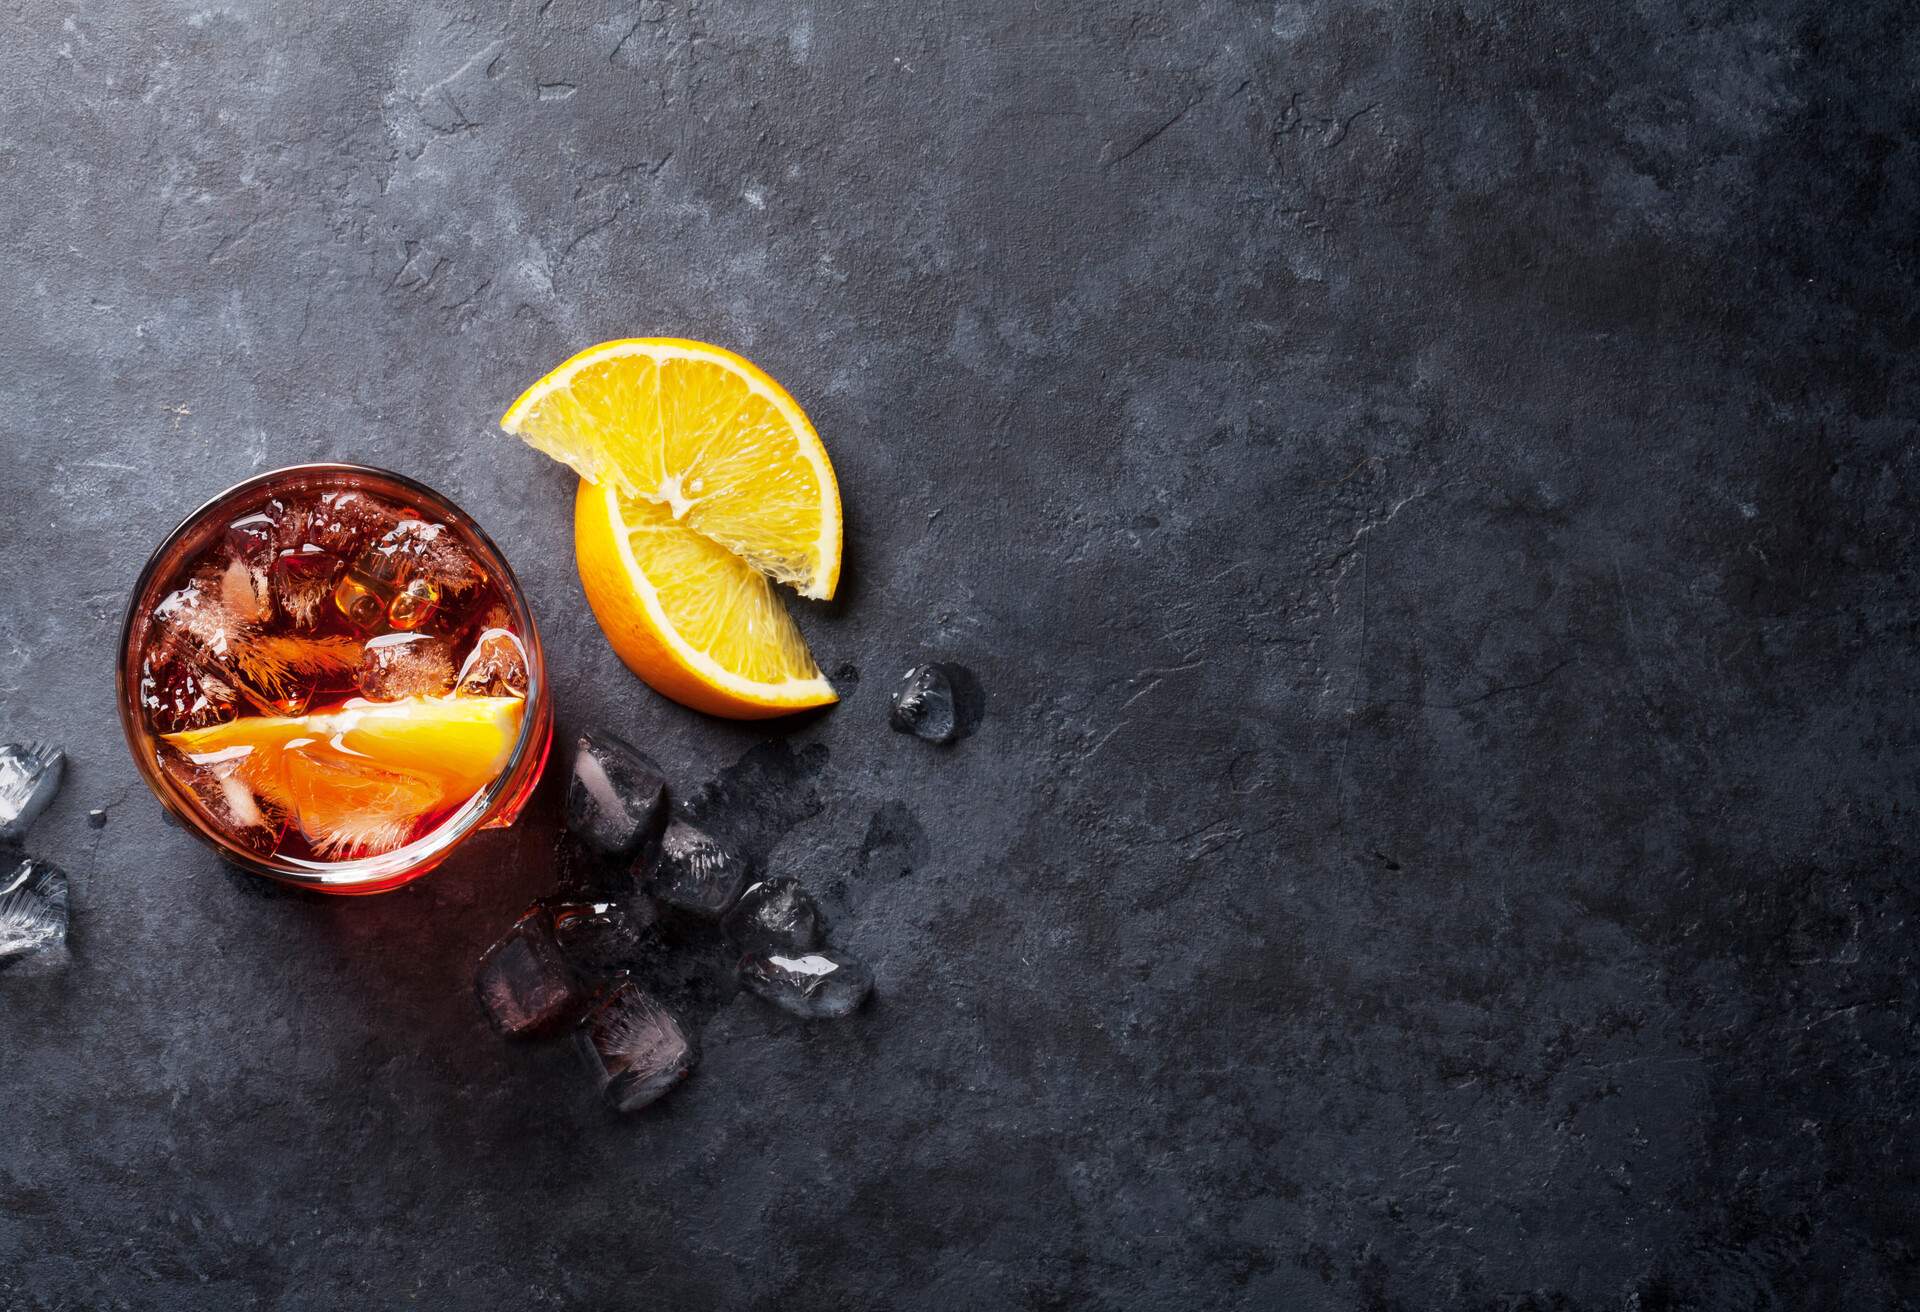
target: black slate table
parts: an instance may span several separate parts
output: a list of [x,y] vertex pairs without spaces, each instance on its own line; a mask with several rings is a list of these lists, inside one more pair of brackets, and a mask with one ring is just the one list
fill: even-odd
[[[1,21],[0,732],[65,744],[71,781],[30,841],[74,876],[74,965],[54,979],[0,979],[0,1308],[1883,1308],[1920,1301],[1915,816],[1919,46],[1902,4],[884,4],[618,3],[193,5],[16,5]],[[624,1121],[598,1107],[569,1051],[493,1040],[469,994],[473,958],[547,881],[557,797],[408,891],[364,902],[300,897],[230,873],[158,817],[119,740],[110,668],[124,594],[151,545],[200,499],[257,469],[328,457],[395,467],[473,511],[516,563],[544,628],[565,732],[604,724],[647,744],[688,788],[739,760],[807,797],[768,863],[821,889],[842,938],[874,963],[878,998],[849,1023],[805,1025],[742,997],[715,1011],[695,1079],[649,1113]],[[848,567],[839,600],[795,607],[822,663],[852,688],[837,710],[782,727],[723,724],[663,702],[621,668],[585,611],[569,550],[570,475],[492,427],[520,386],[579,346],[633,333],[691,335],[748,352],[802,399],[830,445],[847,499]],[[930,656],[977,670],[988,706],[976,737],[940,751],[885,730],[890,681]]]

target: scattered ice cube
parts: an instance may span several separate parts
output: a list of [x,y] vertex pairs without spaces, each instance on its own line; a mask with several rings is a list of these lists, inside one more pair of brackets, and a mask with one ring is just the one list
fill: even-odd
[[262,806],[252,790],[238,774],[251,749],[236,748],[195,759],[164,743],[156,745],[156,762],[164,773],[195,800],[202,813],[230,839],[261,852],[271,852],[285,826],[285,818],[274,810]]
[[698,1050],[688,1031],[663,1006],[630,980],[613,989],[589,1014],[579,1030],[578,1043],[584,1058],[599,1082],[607,1102],[621,1112],[634,1112],[657,1100],[690,1074],[698,1059]]
[[665,778],[659,767],[646,755],[611,733],[585,734],[579,740],[566,797],[566,821],[569,829],[598,850],[611,855],[630,855],[656,834],[665,816]]
[[554,927],[554,939],[564,957],[578,969],[597,974],[612,974],[630,965],[639,954],[656,921],[651,904],[642,898],[626,904],[614,901],[576,901],[560,898],[543,900],[538,904],[548,912]]
[[50,863],[14,854],[8,870],[0,860],[0,972],[17,967],[35,970],[65,964],[68,921],[68,884],[65,874]]
[[978,723],[980,699],[977,682],[965,667],[949,663],[932,663],[913,667],[903,677],[890,702],[889,721],[894,731],[912,734],[927,741],[941,744],[950,743],[968,735]]
[[457,676],[455,691],[463,696],[524,696],[527,691],[527,671],[525,651],[520,639],[506,628],[494,627],[481,633]]
[[480,961],[475,982],[477,995],[494,1029],[507,1038],[551,1033],[578,1017],[591,999],[555,941],[553,920],[546,908],[536,905],[522,915],[505,937],[488,949]]
[[855,956],[830,948],[804,954],[747,956],[739,966],[741,982],[749,991],[797,1016],[811,1019],[842,1018],[857,1009],[871,991],[873,981],[870,970]]
[[653,850],[640,858],[647,868],[646,889],[662,904],[707,920],[718,920],[730,910],[744,888],[751,864],[737,852],[726,847],[701,830],[676,817],[669,821]]
[[798,881],[783,876],[755,883],[745,891],[735,909],[726,917],[725,928],[729,937],[743,952],[757,956],[778,952],[789,955],[813,951],[824,943],[824,920],[815,901]]
[[451,649],[443,639],[424,634],[401,632],[372,637],[364,644],[356,683],[362,694],[372,700],[391,701],[414,696],[443,694],[451,690],[455,675]]
[[31,825],[45,809],[59,789],[64,773],[64,755],[59,749],[39,743],[0,745],[0,843],[19,843]]

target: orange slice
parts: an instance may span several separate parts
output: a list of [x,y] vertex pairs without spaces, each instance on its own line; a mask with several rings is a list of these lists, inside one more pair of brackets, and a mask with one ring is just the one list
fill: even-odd
[[502,428],[575,469],[586,480],[576,501],[575,540],[581,578],[596,617],[623,662],[664,694],[715,714],[749,718],[783,713],[836,700],[771,585],[785,583],[809,598],[831,597],[837,585],[841,560],[841,512],[837,484],[825,449],[799,404],[757,366],[728,350],[682,339],[631,339],[600,344],[571,358],[530,387],[502,417]]
[[575,545],[582,586],[600,626],[624,662],[658,691],[696,709],[731,718],[763,718],[834,702],[837,696],[822,675],[768,579],[715,542],[677,526],[662,507],[627,497],[612,483],[581,482],[576,500]]

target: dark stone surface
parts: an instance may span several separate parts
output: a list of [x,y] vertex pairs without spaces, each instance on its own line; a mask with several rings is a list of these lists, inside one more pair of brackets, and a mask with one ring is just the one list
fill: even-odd
[[[902,4],[165,5],[11,8],[0,85],[0,430],[0,738],[61,741],[69,783],[28,844],[73,874],[72,967],[0,985],[0,1308],[586,1307],[1579,1309],[1892,1307],[1920,1302],[1915,657],[1920,54],[1908,5]],[[625,1122],[600,1107],[568,1050],[495,1041],[469,993],[474,958],[548,882],[557,796],[416,887],[372,901],[326,901],[231,874],[158,816],[119,744],[109,663],[121,605],[148,548],[199,500],[253,470],[325,456],[388,464],[452,495],[499,539],[542,617],[564,735],[605,724],[696,781],[775,733],[814,755],[817,799],[763,860],[820,892],[838,938],[876,971],[875,1001],[846,1022],[810,1025],[737,997],[703,1027],[701,1070],[659,1105]],[[746,350],[801,398],[831,447],[848,507],[842,598],[795,609],[846,701],[784,727],[726,725],[666,704],[624,673],[588,617],[569,558],[570,476],[492,429],[521,386],[577,347],[623,333],[684,333]],[[975,669],[989,708],[976,736],[940,752],[885,729],[897,674],[929,658]]]

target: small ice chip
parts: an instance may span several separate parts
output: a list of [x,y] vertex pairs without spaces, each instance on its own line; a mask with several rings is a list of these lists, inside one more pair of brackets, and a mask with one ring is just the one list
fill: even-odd
[[745,858],[696,827],[677,818],[669,821],[656,847],[641,860],[651,858],[645,883],[647,891],[665,905],[707,920],[718,920],[732,908],[744,888],[751,865]]
[[65,965],[68,922],[68,886],[65,874],[47,862],[15,855],[11,869],[0,874],[0,972],[17,967],[31,971]]
[[970,734],[979,722],[981,700],[977,682],[965,667],[950,663],[932,663],[913,667],[903,677],[890,701],[889,722],[892,729],[938,744],[951,743]]
[[31,825],[45,809],[59,789],[64,772],[64,755],[59,749],[39,743],[0,745],[0,842],[19,843]]
[[536,905],[523,914],[506,936],[487,950],[480,960],[475,982],[477,995],[495,1031],[505,1037],[533,1036],[552,1032],[578,1017],[590,999],[555,940],[553,917],[545,907]]
[[651,1104],[689,1075],[698,1059],[698,1050],[688,1032],[670,1012],[630,980],[617,986],[592,1010],[578,1031],[578,1044],[583,1057],[599,1083],[606,1101],[618,1111],[632,1112]]
[[750,955],[806,953],[820,947],[824,941],[824,922],[816,902],[798,881],[784,876],[756,883],[746,890],[734,910],[726,918],[724,928],[735,945]]
[[841,1018],[855,1011],[870,993],[873,981],[870,970],[855,956],[831,948],[800,955],[772,954],[746,957],[739,966],[740,981],[749,991],[795,1015],[810,1019]]
[[610,855],[629,855],[654,836],[666,814],[664,774],[651,759],[615,735],[603,732],[580,737],[566,796],[566,820],[568,828],[594,848]]

